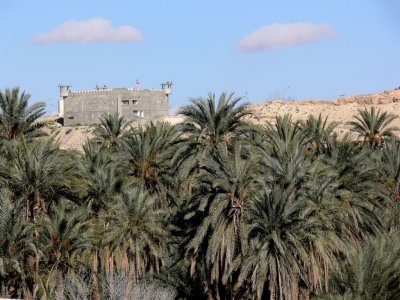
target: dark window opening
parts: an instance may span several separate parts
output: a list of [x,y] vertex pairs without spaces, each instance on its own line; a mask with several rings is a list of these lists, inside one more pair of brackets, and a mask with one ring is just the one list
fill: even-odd
[[142,110],[133,110],[132,113],[132,115],[140,117],[144,117],[144,111]]

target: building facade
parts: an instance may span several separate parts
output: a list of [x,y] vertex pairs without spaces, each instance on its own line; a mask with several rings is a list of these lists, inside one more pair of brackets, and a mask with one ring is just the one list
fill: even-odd
[[132,120],[141,124],[164,116],[168,116],[169,110],[169,95],[172,94],[172,82],[162,83],[162,89],[117,88],[97,87],[95,90],[77,91],[70,91],[71,86],[65,85],[60,85],[59,117],[64,118],[64,126],[89,125],[99,123],[99,118],[104,115],[109,114],[117,114],[124,117],[128,120]]

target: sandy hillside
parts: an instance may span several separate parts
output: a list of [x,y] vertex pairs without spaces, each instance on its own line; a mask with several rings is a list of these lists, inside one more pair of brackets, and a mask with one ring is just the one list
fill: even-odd
[[63,127],[60,125],[57,129],[53,131],[52,135],[59,144],[61,149],[74,149],[79,151],[83,150],[82,146],[87,140],[93,137],[93,128],[88,126]]
[[[393,125],[400,127],[400,89],[389,91],[383,92],[385,93],[343,97],[337,100],[312,100],[293,102],[279,100],[267,101],[262,103],[249,105],[249,109],[254,113],[248,120],[257,124],[262,124],[266,122],[273,122],[276,115],[292,114],[294,120],[305,120],[310,113],[317,116],[320,114],[324,117],[328,116],[328,120],[340,122],[336,130],[338,135],[342,136],[350,131],[350,127],[345,124],[356,114],[359,109],[368,108],[374,106],[382,111],[387,111],[399,115],[399,119],[395,120]],[[93,136],[93,129],[87,126],[63,127],[58,127],[51,130],[53,135],[59,142],[62,149],[73,149],[82,150],[82,146],[85,141]],[[175,124],[181,121],[183,117],[177,116],[169,116],[161,119],[161,120]]]
[[340,123],[336,129],[337,133],[342,136],[350,131],[350,127],[345,123],[351,120],[353,116],[357,114],[359,109],[369,108],[373,106],[382,111],[387,111],[396,114],[399,118],[394,121],[393,125],[400,127],[400,89],[391,91],[387,91],[383,93],[358,96],[349,96],[336,100],[324,101],[310,100],[298,102],[280,101],[280,100],[264,102],[265,103],[251,105],[250,109],[254,112],[250,119],[255,123],[264,123],[270,121],[274,121],[276,115],[292,114],[294,120],[304,120],[311,114],[318,116],[320,113],[324,118],[327,117],[329,121],[335,121]]

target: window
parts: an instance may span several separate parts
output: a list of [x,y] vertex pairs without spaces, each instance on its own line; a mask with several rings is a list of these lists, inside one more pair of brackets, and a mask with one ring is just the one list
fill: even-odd
[[142,110],[133,110],[132,113],[132,115],[140,117],[144,117],[144,111]]
[[138,100],[132,100],[132,104],[135,105],[137,104]]
[[122,105],[129,105],[129,100],[122,100]]
[[68,119],[72,120],[73,118],[74,120],[74,116],[68,116]]

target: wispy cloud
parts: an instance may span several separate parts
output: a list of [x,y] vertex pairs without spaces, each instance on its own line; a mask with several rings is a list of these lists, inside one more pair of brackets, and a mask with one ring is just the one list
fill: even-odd
[[295,23],[286,24],[276,23],[264,26],[250,33],[241,40],[238,46],[239,50],[245,52],[251,52],[260,51],[265,49],[276,50],[287,47],[292,47],[320,40],[321,39],[336,36],[336,31],[326,24],[314,24],[303,22]]
[[69,20],[55,27],[48,32],[39,34],[33,38],[32,43],[37,45],[42,44],[67,43],[73,42],[84,43],[100,43],[123,42],[128,42],[130,41],[137,42],[142,40],[142,36],[138,29],[131,26],[126,25],[118,27],[113,27],[110,20],[100,17],[79,21],[75,20]]

